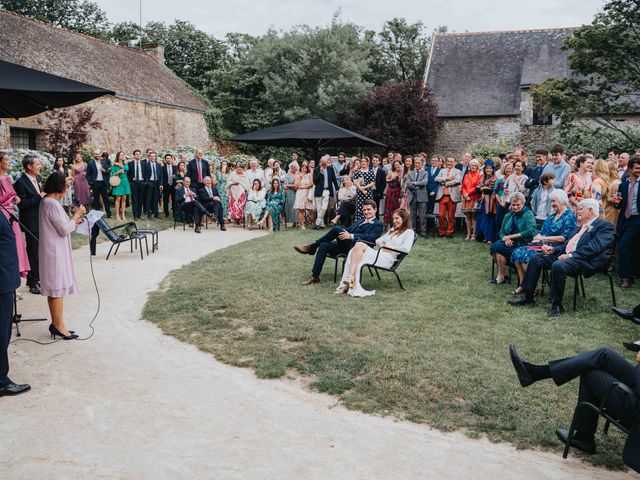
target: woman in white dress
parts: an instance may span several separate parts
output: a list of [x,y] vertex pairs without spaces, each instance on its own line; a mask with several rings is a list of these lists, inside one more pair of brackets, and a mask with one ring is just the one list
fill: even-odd
[[392,250],[408,253],[413,245],[414,239],[414,232],[410,229],[411,221],[409,213],[406,209],[400,208],[393,213],[393,226],[391,230],[375,241],[381,251],[378,256],[378,251],[362,242],[357,242],[353,248],[349,251],[340,285],[336,290],[337,294],[347,293],[353,297],[362,297],[375,295],[375,290],[369,291],[363,289],[360,283],[360,272],[363,265],[375,265],[388,268],[396,261],[398,253]]

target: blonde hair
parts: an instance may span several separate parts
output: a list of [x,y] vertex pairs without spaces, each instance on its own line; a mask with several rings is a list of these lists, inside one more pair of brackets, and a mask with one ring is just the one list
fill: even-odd
[[618,169],[617,162],[612,161],[608,161],[609,171],[609,178],[610,182],[617,181],[619,180]]
[[596,179],[600,179],[606,186],[608,191],[611,181],[610,174],[609,166],[609,162],[601,159],[595,160],[594,169],[594,175]]

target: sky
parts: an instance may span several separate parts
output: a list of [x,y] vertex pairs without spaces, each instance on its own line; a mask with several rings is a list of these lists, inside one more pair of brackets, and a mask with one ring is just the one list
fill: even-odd
[[[371,30],[380,31],[385,21],[397,17],[404,17],[411,23],[422,21],[429,31],[441,25],[448,26],[450,32],[511,30],[576,26],[589,23],[604,4],[604,0],[363,0],[326,0],[322,1],[270,0],[142,0],[142,22],[161,21],[171,23],[176,19],[190,21],[198,28],[219,38],[223,38],[229,31],[259,35],[266,33],[268,29],[287,30],[294,26],[303,24],[318,26],[330,24],[334,12],[340,10],[342,19],[365,27]],[[130,21],[139,22],[139,0],[94,0],[106,11],[111,22]]]

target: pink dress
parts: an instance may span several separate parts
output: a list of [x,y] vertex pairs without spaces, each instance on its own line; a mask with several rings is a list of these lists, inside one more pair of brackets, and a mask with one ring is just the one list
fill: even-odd
[[[11,222],[9,219],[9,215],[4,209],[0,209],[10,223],[12,227],[16,240],[16,247],[18,256],[19,268],[21,277],[26,278],[27,274],[30,270],[30,266],[26,250],[25,244],[19,224],[16,222]],[[0,179],[0,203],[10,212],[14,212],[14,205],[11,200],[16,196],[16,193],[9,177],[10,176],[5,176]]]
[[83,205],[91,204],[91,199],[90,188],[86,176],[86,172],[87,166],[83,163],[79,164],[73,165],[73,168],[75,173],[74,194],[78,202]]
[[70,233],[76,229],[75,221],[69,218],[60,203],[53,198],[44,197],[39,208],[39,255],[40,283],[42,295],[56,298],[76,292],[76,283],[71,244]]

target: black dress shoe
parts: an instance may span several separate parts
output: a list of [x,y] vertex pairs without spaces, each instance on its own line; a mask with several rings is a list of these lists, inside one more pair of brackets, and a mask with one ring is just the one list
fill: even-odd
[[13,396],[21,394],[26,392],[30,390],[30,385],[26,384],[16,384],[12,382],[7,385],[3,387],[0,387],[0,397],[5,396]]
[[[591,454],[595,453],[596,449],[595,441],[587,441],[576,439],[575,434],[571,441],[571,446],[572,446],[584,452],[584,453]],[[561,428],[557,428],[555,432],[558,438],[565,446],[569,435],[567,429]]]
[[195,230],[194,228],[195,233],[201,233],[201,229],[200,226],[196,225]]
[[625,309],[624,308],[612,307],[612,311],[617,315],[622,318],[629,320],[633,320],[634,316],[633,308],[629,308]]
[[39,285],[34,285],[29,288],[29,292],[33,294],[39,295],[41,294],[41,290]]
[[640,343],[636,342],[623,342],[623,346],[627,349],[634,352],[640,352]]
[[220,225],[220,229],[221,231],[225,231],[227,230],[224,224],[224,223]]
[[549,317],[556,317],[564,313],[565,311],[562,305],[560,304],[556,304],[555,306],[554,304],[548,314]]
[[508,300],[507,303],[513,306],[517,306],[530,305],[534,303],[533,298],[532,298],[525,296],[518,299],[512,300]]
[[509,344],[509,352],[511,360],[518,377],[518,379],[522,387],[526,387],[530,385],[534,382],[525,366],[522,358],[518,354],[513,344]]

